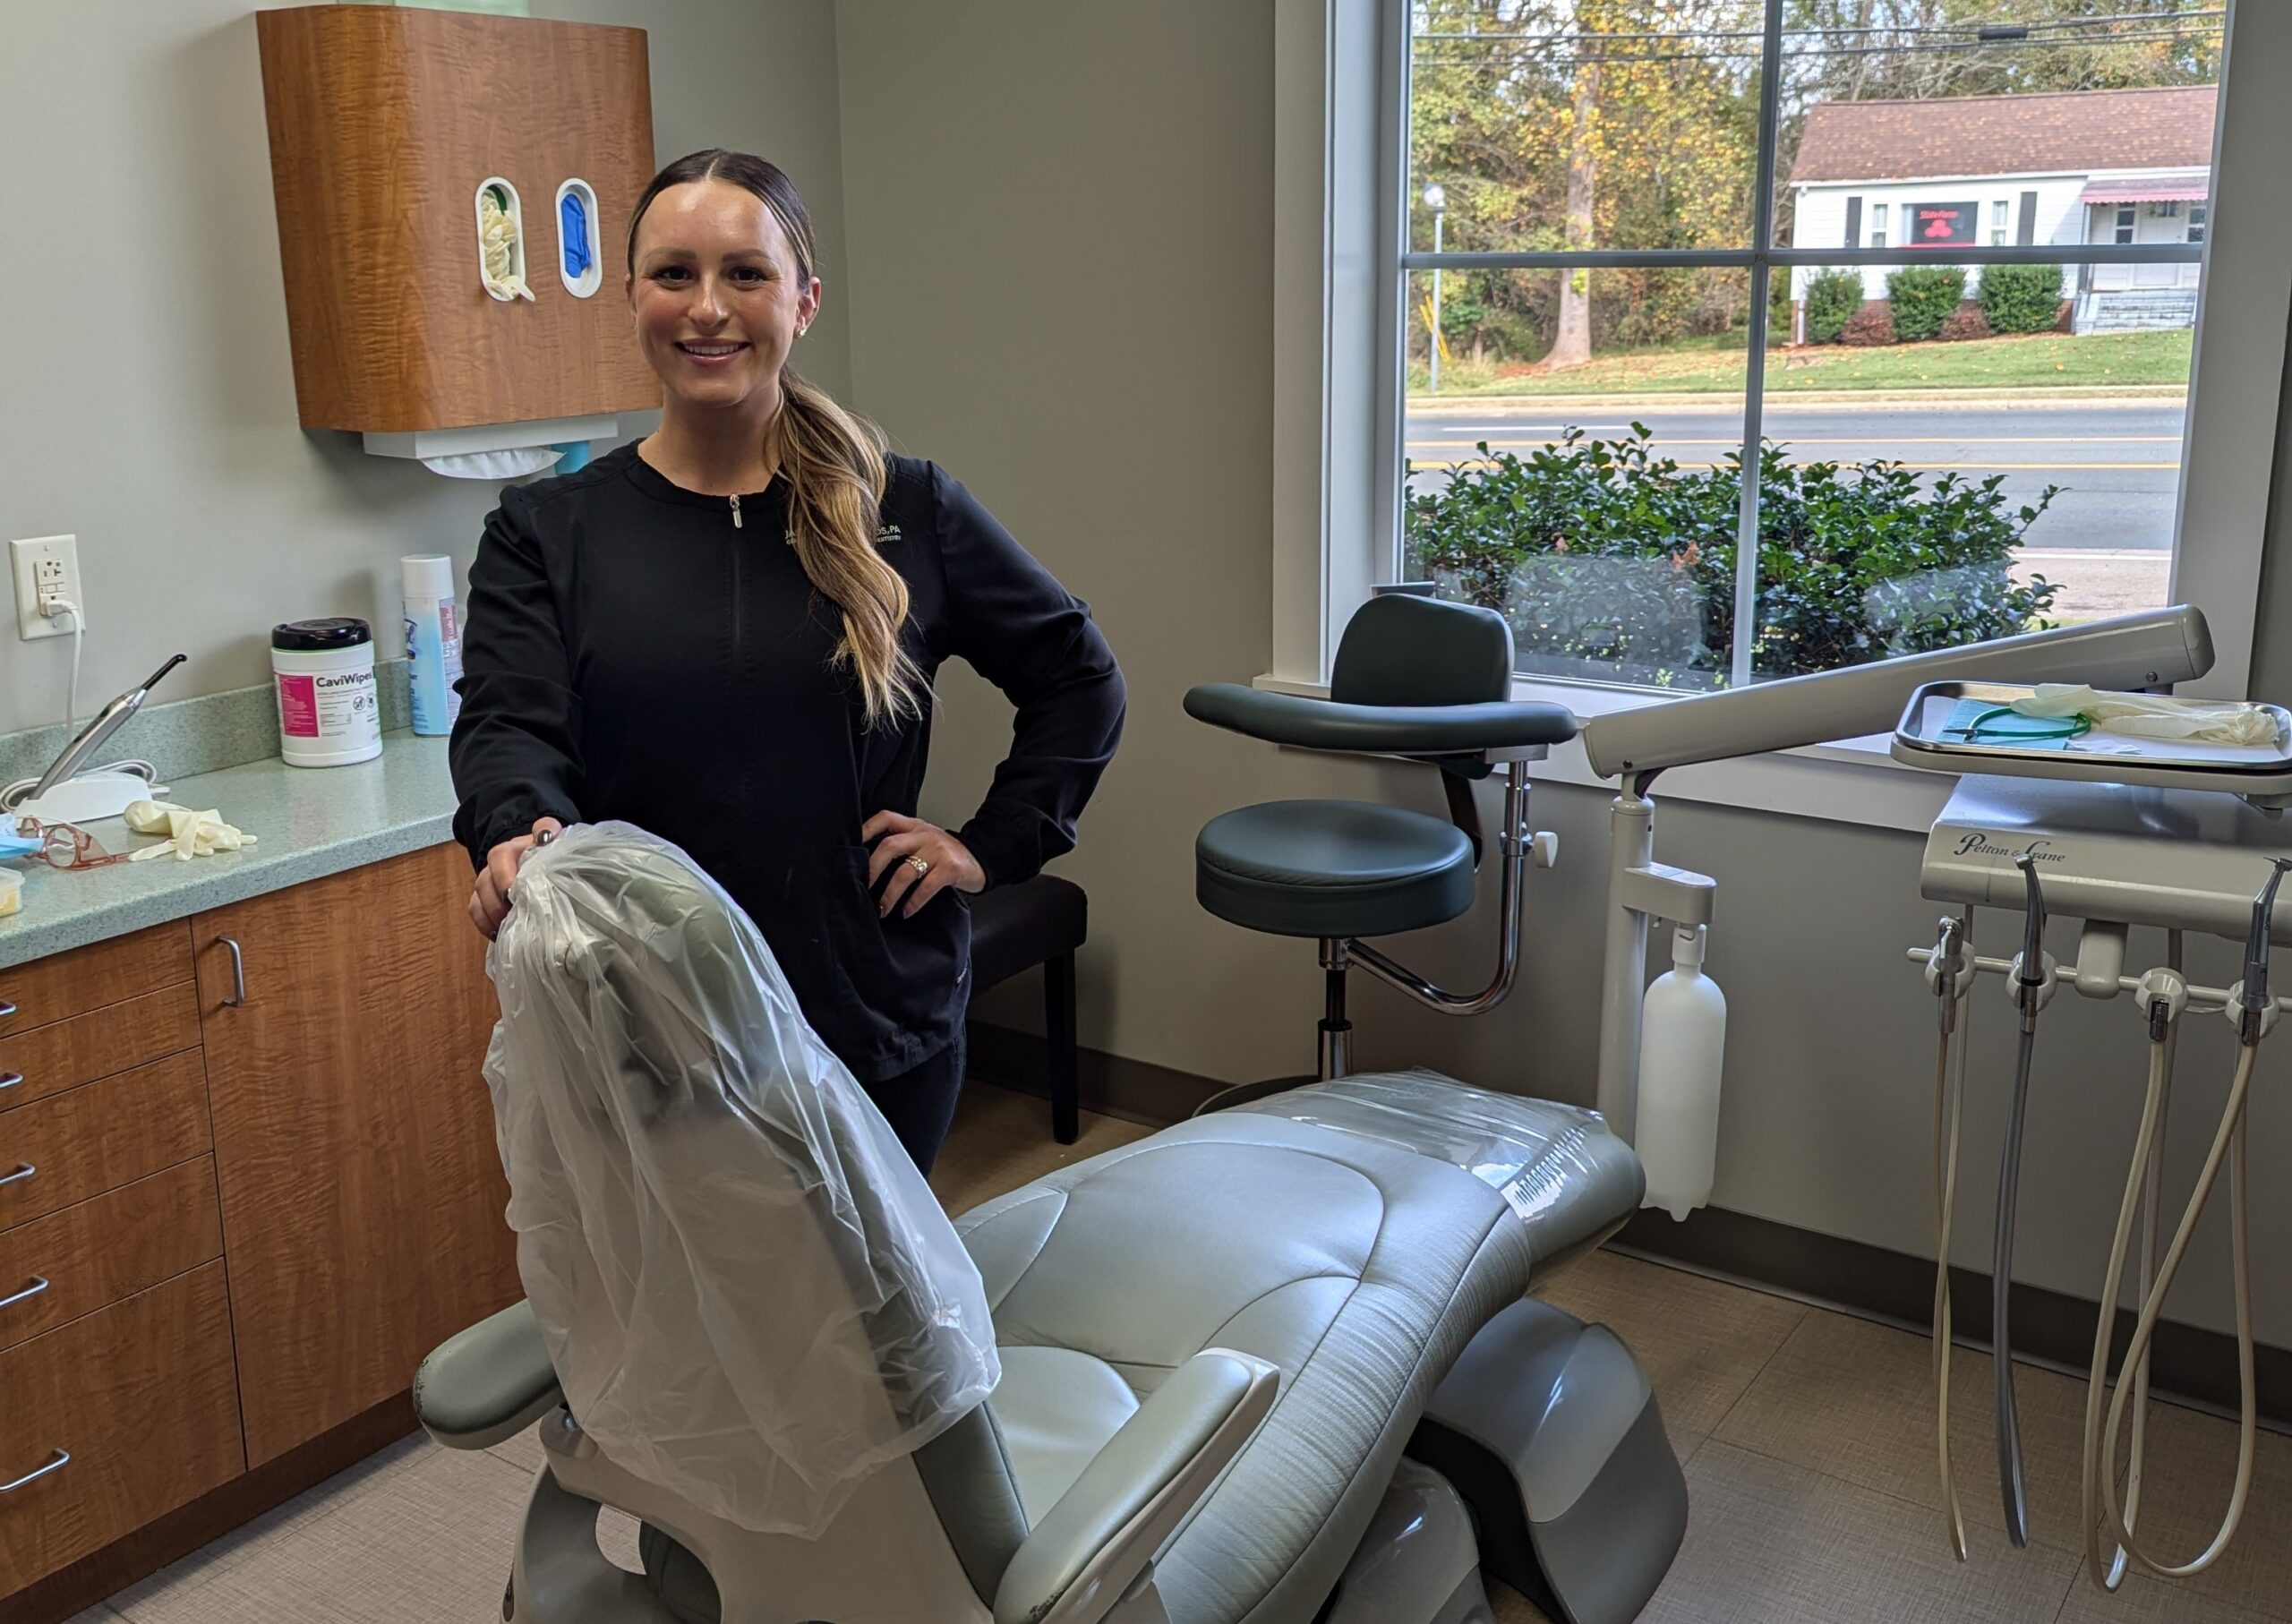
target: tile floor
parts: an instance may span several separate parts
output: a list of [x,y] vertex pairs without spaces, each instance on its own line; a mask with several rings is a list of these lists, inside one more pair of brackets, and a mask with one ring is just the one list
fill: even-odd
[[[1553,1282],[1546,1295],[1572,1312],[1612,1325],[1646,1363],[1689,1481],[1694,1512],[1684,1549],[1646,1618],[1660,1624],[2292,1624],[2292,1439],[2264,1435],[2244,1537],[2215,1570],[2185,1586],[2134,1578],[2113,1598],[2082,1579],[2072,1538],[2082,1388],[2071,1379],[2029,1369],[2020,1374],[2034,1521],[2032,1547],[2014,1552],[1997,1529],[1995,1472],[1986,1466],[1989,1369],[1986,1357],[1959,1355],[1953,1423],[1971,1551],[1963,1566],[1950,1560],[1940,1523],[1926,1392],[1929,1346],[1924,1338],[1640,1261],[1600,1252]],[[538,1449],[529,1434],[486,1452],[456,1453],[410,1438],[71,1621],[74,1624],[488,1624],[496,1618],[513,1530]],[[1128,1123],[1086,1115],[1082,1142],[1063,1148],[1048,1141],[1041,1101],[974,1085],[932,1182],[953,1210],[1146,1132]],[[2234,1428],[2208,1417],[2161,1407],[2152,1422],[2149,1514],[2168,1560],[2183,1560],[2214,1526],[2233,1464]],[[1501,1624],[1536,1624],[1543,1617],[1515,1594],[1491,1586]],[[612,1517],[600,1534],[614,1560],[634,1566],[634,1525]]]

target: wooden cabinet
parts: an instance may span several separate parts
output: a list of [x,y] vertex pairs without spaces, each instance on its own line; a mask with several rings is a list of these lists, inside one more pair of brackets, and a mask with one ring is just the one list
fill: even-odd
[[0,1355],[0,1482],[21,1484],[0,1497],[0,1594],[10,1594],[236,1477],[244,1469],[223,1264],[212,1262]]
[[[483,943],[463,917],[471,870],[458,848],[441,846],[201,915],[195,922],[201,1000],[249,1463],[258,1466],[408,1387],[413,1371],[432,1346],[520,1295],[482,1061],[497,1010],[483,969]],[[226,938],[240,944],[245,1003],[231,1005],[238,983]]]
[[[466,920],[469,866],[451,846],[418,852],[0,972],[0,1618],[62,1619],[412,1427],[411,1376],[431,1346],[520,1295],[482,1062],[496,1011],[479,940]],[[242,987],[226,938],[239,944]]]
[[[289,329],[301,420],[304,427],[407,432],[656,408],[660,389],[632,338],[623,289],[622,246],[634,203],[654,172],[646,38],[641,30],[387,5],[323,4],[256,12]],[[527,299],[497,300],[480,278],[478,192],[491,180],[505,181],[522,225]],[[561,187],[582,184],[595,205],[585,228],[594,286],[577,295],[561,274]]]

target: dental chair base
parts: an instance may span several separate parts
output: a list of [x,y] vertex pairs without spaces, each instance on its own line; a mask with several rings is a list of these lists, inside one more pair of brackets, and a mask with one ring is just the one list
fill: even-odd
[[[1684,1531],[1685,1487],[1645,1378],[1619,1340],[1523,1295],[1561,1263],[1604,1240],[1636,1209],[1644,1187],[1638,1163],[1592,1112],[1476,1090],[1422,1072],[1347,1078],[1237,1106],[1065,1168],[965,1214],[955,1226],[986,1286],[1001,1355],[1001,1380],[988,1400],[915,1452],[865,1477],[817,1538],[751,1532],[715,1519],[612,1463],[558,1406],[548,1415],[506,1618],[520,1624],[1489,1624],[1481,1567],[1535,1597],[1559,1624],[1621,1624],[1637,1616],[1665,1573]],[[552,1385],[538,1326],[523,1304],[440,1348],[416,1386],[423,1422],[442,1443],[478,1448],[531,1421]],[[620,1509],[645,1523],[646,1576],[620,1573],[596,1549],[598,1507]]]

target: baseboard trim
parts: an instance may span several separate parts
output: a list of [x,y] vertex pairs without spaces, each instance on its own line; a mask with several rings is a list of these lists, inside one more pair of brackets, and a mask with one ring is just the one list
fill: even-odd
[[[1677,1224],[1663,1212],[1643,1209],[1609,1244],[1612,1250],[1805,1299],[1923,1334],[1930,1334],[1934,1265],[1929,1260],[1732,1210],[1706,1207]],[[2168,1321],[2157,1328],[2152,1357],[2151,1390],[2203,1409],[2234,1416],[2239,1406],[2236,1345],[2230,1335]],[[2011,1288],[2016,1358],[2055,1367],[2082,1378],[2089,1372],[2099,1303],[2024,1284]],[[1962,1346],[1988,1349],[1991,1339],[1991,1276],[1955,1267],[1951,1270],[1955,1338]],[[2292,1351],[2262,1344],[2255,1350],[2255,1384],[2261,1415],[2277,1428],[2292,1429]],[[2135,1322],[2132,1310],[2119,1309],[2112,1359],[2120,1360]]]
[[[1613,1250],[1803,1299],[1922,1334],[1929,1332],[1934,1265],[1929,1260],[1723,1209],[1706,1208],[1677,1225],[1662,1212],[1642,1209],[1609,1244]],[[1159,1128],[1184,1119],[1227,1083],[1084,1047],[1079,1060],[1081,1105],[1086,1109]],[[2159,1326],[2152,1357],[2152,1390],[2198,1407],[2233,1416],[2238,1406],[2236,1347],[2231,1336],[2168,1321]],[[2089,1368],[2098,1303],[2034,1286],[2013,1287],[2016,1356],[2082,1376]],[[974,1021],[969,1027],[971,1073],[984,1081],[1048,1098],[1048,1047],[1039,1035]],[[2255,1349],[2255,1375],[2261,1414],[2273,1426],[2292,1431],[2292,1350],[2263,1345]],[[1988,1348],[1990,1336],[1990,1278],[1985,1273],[1953,1269],[1955,1332],[1961,1345]],[[2115,1337],[2119,1359],[2133,1329],[2133,1312],[2120,1309]]]

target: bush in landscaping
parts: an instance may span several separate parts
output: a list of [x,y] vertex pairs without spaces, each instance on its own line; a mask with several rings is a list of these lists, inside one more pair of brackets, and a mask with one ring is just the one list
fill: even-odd
[[1922,341],[1935,338],[1950,314],[1957,309],[1965,295],[1965,271],[1960,267],[1910,267],[1891,273],[1887,279],[1888,300],[1897,336],[1903,341]]
[[1833,270],[1812,278],[1806,286],[1804,296],[1808,339],[1813,343],[1837,343],[1845,326],[1864,303],[1864,284],[1859,272]]
[[1984,339],[1993,337],[1992,329],[1981,304],[1970,301],[1962,304],[1945,320],[1937,334],[1938,339],[1947,342]]
[[[1525,456],[1481,449],[1484,462],[1458,469],[1447,484],[1408,496],[1404,526],[1410,576],[1436,581],[1443,595],[1494,608],[1508,616],[1523,669],[1560,669],[1585,661],[1620,665],[1643,679],[1704,685],[1726,680],[1732,631],[1740,459],[1692,470],[1654,454],[1647,429],[1635,423],[1628,437],[1603,441],[1570,429],[1560,443]],[[1947,473],[1929,480],[1894,463],[1798,462],[1773,443],[1762,447],[1758,614],[1752,663],[1759,676],[1786,676],[1965,644],[2029,630],[2048,609],[2057,588],[2040,579],[2019,585],[2011,577],[2012,551],[2055,492],[2017,508],[2001,492],[2002,474],[1974,483]]]
[[1897,341],[1897,332],[1890,305],[1874,302],[1861,307],[1847,321],[1838,336],[1838,342],[1843,346],[1862,347],[1892,345]]
[[2050,329],[2058,322],[2062,303],[2063,269],[2059,264],[2041,265],[1997,264],[1986,267],[1979,288],[1979,299],[1992,332],[2002,334],[2032,333]]

